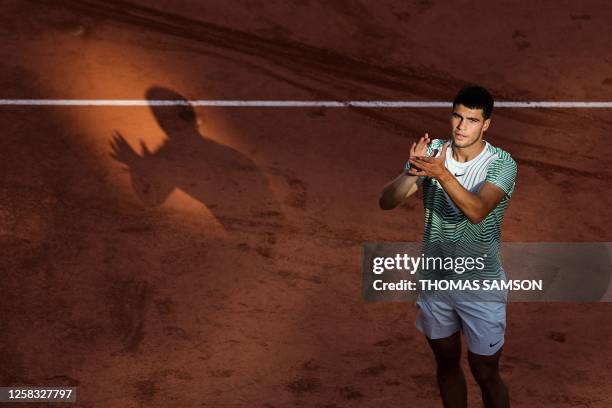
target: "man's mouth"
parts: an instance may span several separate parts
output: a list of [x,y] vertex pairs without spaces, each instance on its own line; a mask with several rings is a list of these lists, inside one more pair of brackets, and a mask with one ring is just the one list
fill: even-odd
[[458,134],[455,134],[456,138],[461,139],[465,139],[467,136],[460,134],[456,133]]

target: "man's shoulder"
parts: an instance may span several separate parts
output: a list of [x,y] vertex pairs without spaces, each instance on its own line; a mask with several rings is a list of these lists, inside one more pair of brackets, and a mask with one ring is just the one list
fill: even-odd
[[491,154],[495,159],[495,161],[508,162],[505,164],[509,164],[516,165],[516,163],[509,152],[506,151],[499,147],[495,146],[488,142],[487,141],[489,151]]
[[506,192],[506,193],[509,198],[514,190],[517,171],[517,164],[510,154],[510,153],[498,147],[489,144],[488,146],[493,157],[487,169],[486,181],[490,182],[496,185]]

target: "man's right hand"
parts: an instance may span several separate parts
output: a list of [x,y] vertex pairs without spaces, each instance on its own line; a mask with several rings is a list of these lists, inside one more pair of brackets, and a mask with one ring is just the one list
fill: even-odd
[[431,141],[427,132],[425,135],[420,138],[418,142],[413,142],[412,146],[410,150],[410,158],[423,157],[426,155],[427,150],[427,146]]
[[[414,176],[407,171],[405,171],[384,187],[379,200],[379,204],[382,209],[387,210],[394,208],[411,195],[418,190],[417,181],[418,177]],[[425,135],[419,139],[419,141],[412,144],[410,151],[410,158],[421,158],[425,156],[427,151],[427,147],[431,140],[427,132]]]

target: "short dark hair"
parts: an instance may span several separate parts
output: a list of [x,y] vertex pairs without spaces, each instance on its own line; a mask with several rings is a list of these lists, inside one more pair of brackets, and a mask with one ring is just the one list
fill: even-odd
[[490,118],[493,111],[494,103],[492,95],[483,87],[476,85],[471,85],[465,87],[458,92],[453,102],[453,110],[459,103],[470,109],[483,109],[483,117],[486,119]]

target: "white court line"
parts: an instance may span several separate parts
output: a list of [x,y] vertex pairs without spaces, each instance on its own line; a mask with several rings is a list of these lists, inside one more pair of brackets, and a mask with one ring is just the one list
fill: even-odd
[[[382,108],[447,108],[452,107],[452,102],[436,101],[299,101],[263,100],[193,100],[189,101],[173,100],[152,100],[112,99],[0,99],[0,106],[140,106],[169,106],[184,105],[222,107],[347,107]],[[581,101],[500,101],[495,103],[495,107],[506,108],[612,108],[612,101],[585,102]]]

